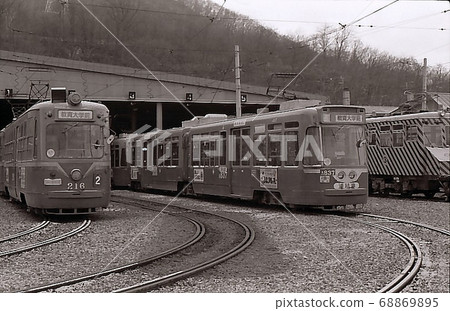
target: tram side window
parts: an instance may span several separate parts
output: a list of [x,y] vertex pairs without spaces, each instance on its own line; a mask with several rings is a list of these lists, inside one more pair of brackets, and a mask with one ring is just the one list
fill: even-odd
[[193,135],[192,140],[192,165],[195,166],[199,166],[200,164],[200,158],[201,142],[200,135]]
[[28,126],[27,124],[26,141],[26,145],[27,143],[26,150],[26,157],[27,159],[31,159],[36,158],[35,145],[35,124],[36,120],[33,118],[31,118],[27,120]]
[[268,130],[271,131],[281,131],[282,127],[281,123],[276,123],[278,124],[269,124],[268,126]]
[[424,125],[424,130],[425,142],[424,142],[426,146],[435,147],[442,147],[443,143],[442,138],[442,133],[441,126],[437,125]]
[[413,125],[409,125],[411,126],[406,126],[406,141],[417,141],[418,137],[418,131],[417,126]]
[[37,119],[34,119],[34,123],[33,125],[34,129],[33,140],[33,157],[35,160],[38,156],[38,141],[37,143],[38,138],[37,123]]
[[145,142],[143,145],[142,152],[142,156],[143,166],[144,168],[147,167],[148,151],[148,142]]
[[111,156],[110,158],[111,164],[110,164],[112,168],[115,167],[114,159],[116,151],[115,148],[115,146],[111,146]]
[[112,165],[114,167],[119,167],[120,163],[120,159],[119,148],[117,144],[112,151],[113,151],[112,157],[111,158],[113,162]]
[[210,166],[219,166],[219,161],[220,161],[218,152],[220,141],[220,139],[219,132],[212,132],[209,136],[210,145],[209,154],[210,162]]
[[167,138],[164,142],[163,151],[164,149],[163,160],[163,166],[171,166],[171,162],[172,146],[171,138]]
[[238,166],[240,165],[241,153],[241,146],[242,142],[241,133],[240,129],[235,129],[231,131],[232,139],[233,137],[232,143],[234,146],[234,151],[232,163],[234,166]]
[[237,166],[246,166],[250,165],[251,153],[249,147],[249,140],[251,139],[250,134],[250,128],[243,128],[241,129],[233,129],[231,132],[231,139],[230,146],[231,150],[230,150],[232,165]]
[[319,157],[321,153],[320,146],[319,141],[320,143],[319,128],[317,127],[311,127],[306,130],[306,134],[304,142],[302,146],[302,150],[303,158],[302,163],[305,165],[319,165],[321,160]]
[[5,131],[4,142],[4,157],[4,161],[13,161],[14,159],[13,151],[15,142],[13,136],[13,131],[7,131],[6,133]]
[[380,135],[380,146],[383,147],[390,147],[391,143],[390,144],[391,136],[389,132],[381,132]]
[[136,166],[136,143],[134,142],[132,143],[131,154],[131,164],[132,166]]
[[242,139],[241,144],[242,144],[241,149],[242,149],[241,154],[241,165],[244,166],[248,166],[250,165],[250,161],[251,155],[249,146],[246,140],[248,141],[250,138],[250,129],[248,128],[244,128],[246,129],[242,129],[241,136]]
[[393,132],[393,146],[396,147],[403,147],[404,137],[404,133],[402,132]]
[[226,147],[227,141],[226,132],[220,132],[220,136],[219,153],[219,164],[222,165],[226,165],[226,157],[227,151]]
[[287,122],[285,123],[285,127],[286,129],[291,128],[298,128],[299,126],[299,122],[297,121],[290,121],[292,122]]
[[90,133],[90,141],[89,146],[91,146],[90,151],[90,157],[97,158],[98,158],[102,157],[104,153],[103,140],[103,127],[95,126],[91,126]]
[[124,148],[119,149],[121,150],[120,157],[120,166],[123,167],[127,166],[126,157],[126,149]]
[[17,147],[17,159],[18,161],[23,160],[25,159],[26,145],[26,137],[25,133],[26,129],[26,123],[23,123],[16,127]]
[[372,130],[368,131],[368,145],[372,146],[376,145],[376,130]]
[[35,118],[29,118],[24,122],[17,127],[17,160],[30,160],[36,157],[35,148]]
[[153,149],[152,153],[153,157],[153,166],[158,166],[158,147],[157,143],[156,145],[151,144],[153,145]]
[[179,137],[171,137],[173,138],[168,138],[163,142],[155,146],[154,158],[154,162],[159,166],[163,166],[167,167],[174,166],[179,166]]
[[271,166],[280,166],[281,164],[281,141],[282,137],[281,133],[270,133],[269,136],[268,157],[268,165]]
[[381,126],[380,129],[380,146],[383,147],[390,147],[391,145],[391,138],[390,125],[386,125],[388,126]]
[[396,147],[403,147],[404,143],[404,134],[403,125],[399,124],[395,125],[393,125],[393,132],[392,136],[393,140],[393,146]]
[[210,146],[209,135],[204,135],[206,134],[202,135],[200,147],[201,147],[200,158],[200,165],[203,166],[210,166],[210,157],[209,159]]
[[267,138],[266,140],[267,135],[264,133],[262,134],[255,134],[254,137],[254,143],[257,147],[258,145],[256,152],[254,150],[254,160],[255,166],[266,166],[267,164]]
[[171,161],[172,166],[178,166],[179,164],[179,142],[178,137],[173,137],[172,140],[171,154],[171,158],[172,162]]
[[281,144],[282,136],[281,134],[282,126],[281,122],[276,124],[268,124],[269,137],[268,148],[268,165],[271,166],[281,166]]
[[156,161],[155,162],[156,166],[163,166],[164,162],[164,154],[165,150],[164,145],[163,143],[159,143],[159,144],[154,147],[156,147],[156,151],[155,153],[156,157]]
[[297,131],[286,131],[284,136],[287,141],[287,153],[286,166],[298,166],[298,162],[296,158],[298,154],[299,150],[298,139],[298,135]]

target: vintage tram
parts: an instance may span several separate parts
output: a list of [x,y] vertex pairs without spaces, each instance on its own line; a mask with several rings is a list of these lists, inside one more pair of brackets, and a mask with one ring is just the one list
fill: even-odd
[[184,122],[182,127],[161,131],[157,131],[142,135],[136,142],[133,154],[138,173],[130,169],[136,188],[170,190],[205,195],[219,196],[253,200],[271,204],[284,204],[290,207],[311,206],[329,209],[347,205],[366,204],[368,191],[368,175],[366,163],[365,138],[365,108],[353,106],[327,105],[298,109],[290,109],[291,105],[281,105],[281,110],[236,118],[229,118],[225,115],[209,115]]
[[133,180],[137,180],[136,173],[136,157],[135,153],[136,149],[136,140],[142,135],[136,134],[124,134],[119,135],[114,141],[111,145],[111,165],[112,171],[111,186],[116,189],[123,188],[127,188],[132,186],[131,183],[131,169],[133,166]]
[[428,198],[432,198],[436,193],[441,191],[445,193],[448,201],[450,196],[450,111],[440,111],[438,112],[428,112],[368,118],[367,123],[367,144],[370,184],[370,192],[383,194],[398,193],[407,197],[415,193],[422,193]]
[[35,212],[49,214],[87,214],[95,212],[97,208],[106,207],[110,199],[110,151],[109,144],[113,138],[109,135],[109,112],[105,105],[92,102],[82,101],[80,96],[75,92],[68,95],[64,88],[52,89],[52,100],[35,104],[5,128],[2,134],[1,154],[4,173],[0,178],[4,193],[12,198],[25,204]]

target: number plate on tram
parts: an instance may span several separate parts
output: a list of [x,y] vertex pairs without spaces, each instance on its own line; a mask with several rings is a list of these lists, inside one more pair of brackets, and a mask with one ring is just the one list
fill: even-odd
[[321,169],[320,171],[320,175],[323,176],[334,176],[335,174],[335,169]]

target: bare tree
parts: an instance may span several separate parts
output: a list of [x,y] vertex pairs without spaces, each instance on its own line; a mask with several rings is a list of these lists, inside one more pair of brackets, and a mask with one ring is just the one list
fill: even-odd
[[338,61],[342,60],[347,58],[348,54],[348,50],[351,43],[352,35],[351,31],[350,29],[346,27],[339,31],[334,34],[334,54]]

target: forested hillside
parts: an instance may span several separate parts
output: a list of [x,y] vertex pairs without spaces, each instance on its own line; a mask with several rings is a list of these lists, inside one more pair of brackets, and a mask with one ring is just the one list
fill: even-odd
[[[1,0],[0,5],[0,49],[40,54],[51,56],[136,67],[141,66],[112,35],[114,35],[150,69],[229,81],[234,80],[234,45],[241,45],[242,83],[266,86],[284,81],[270,79],[273,73],[299,73],[320,52],[319,56],[300,76],[292,86],[297,90],[325,95],[335,102],[340,102],[343,86],[351,89],[353,103],[364,105],[397,105],[404,100],[403,92],[407,89],[413,92],[421,92],[421,64],[415,60],[398,58],[365,46],[360,41],[354,40],[349,29],[333,33],[328,26],[313,37],[290,37],[282,36],[241,15],[232,12],[206,0],[83,0],[84,8],[77,0]],[[430,68],[430,91],[449,92],[449,72],[442,67]]]

